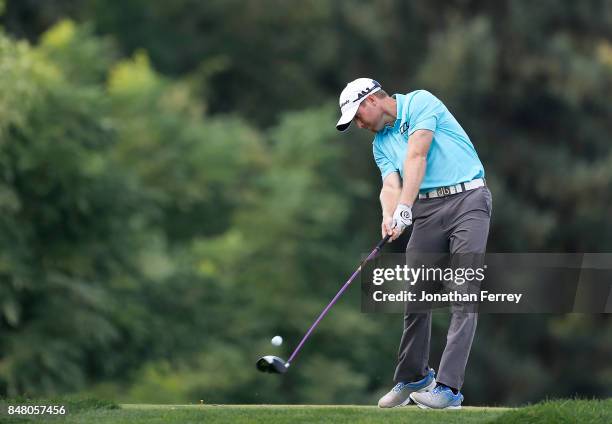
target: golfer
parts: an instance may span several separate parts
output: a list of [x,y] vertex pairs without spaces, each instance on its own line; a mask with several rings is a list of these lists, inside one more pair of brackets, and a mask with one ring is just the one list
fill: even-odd
[[[373,154],[382,176],[380,199],[382,210],[382,236],[390,235],[393,241],[408,227],[413,224],[412,234],[407,246],[407,252],[447,252],[451,254],[485,253],[492,207],[492,197],[485,183],[483,166],[468,135],[441,101],[427,90],[418,90],[405,94],[388,95],[377,81],[367,78],[359,78],[349,83],[341,93],[339,101],[342,115],[337,124],[337,129],[344,132],[354,120],[358,127],[374,133]],[[428,363],[431,333],[431,312],[411,313],[407,311],[404,316],[404,328],[399,348],[398,361],[394,377],[395,387],[379,400],[378,407],[385,408],[407,405],[411,399],[420,407],[437,409],[460,408],[463,401],[462,388],[466,366],[477,324],[477,314],[452,310],[446,345],[441,359],[438,376]]]

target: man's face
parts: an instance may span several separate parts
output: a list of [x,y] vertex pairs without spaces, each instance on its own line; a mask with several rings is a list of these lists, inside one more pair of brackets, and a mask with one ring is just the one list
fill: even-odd
[[384,127],[383,115],[383,111],[379,101],[375,96],[369,96],[360,104],[354,119],[354,121],[359,128],[370,130],[372,132],[378,132]]

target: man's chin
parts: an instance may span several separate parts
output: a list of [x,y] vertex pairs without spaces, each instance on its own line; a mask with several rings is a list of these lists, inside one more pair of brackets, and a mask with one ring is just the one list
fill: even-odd
[[377,127],[375,126],[366,126],[362,127],[362,128],[367,130],[373,133],[376,133],[380,131],[384,126],[385,125],[381,125]]

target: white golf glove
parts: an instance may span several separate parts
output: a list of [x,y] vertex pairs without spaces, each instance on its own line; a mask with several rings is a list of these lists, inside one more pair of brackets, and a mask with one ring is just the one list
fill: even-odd
[[393,227],[399,231],[398,235],[402,233],[406,228],[412,224],[412,214],[411,207],[405,204],[399,203],[396,208],[393,215]]

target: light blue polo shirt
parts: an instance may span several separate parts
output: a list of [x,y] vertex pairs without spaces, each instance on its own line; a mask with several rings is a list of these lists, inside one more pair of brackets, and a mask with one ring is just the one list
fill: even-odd
[[393,127],[386,126],[374,136],[373,149],[374,158],[380,170],[383,179],[392,172],[397,171],[403,178],[403,168],[408,146],[408,137],[417,130],[422,129],[431,130],[434,134],[427,158],[426,172],[420,187],[420,192],[428,191],[440,187],[453,185],[469,181],[476,178],[484,178],[485,174],[483,166],[479,159],[474,147],[468,136],[455,118],[440,100],[426,90],[416,90],[405,95],[399,94],[393,95],[397,102],[397,119]]

